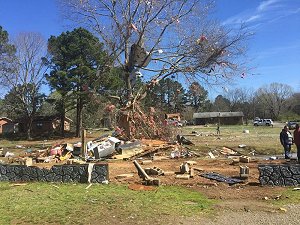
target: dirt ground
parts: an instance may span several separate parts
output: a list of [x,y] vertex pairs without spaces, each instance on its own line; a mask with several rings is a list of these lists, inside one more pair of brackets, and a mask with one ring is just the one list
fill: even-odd
[[[300,209],[300,205],[288,205],[283,209],[277,205],[270,203],[277,199],[285,197],[280,194],[287,188],[280,187],[261,186],[259,182],[259,172],[257,168],[259,164],[276,163],[295,163],[294,161],[288,162],[284,160],[267,160],[262,157],[252,157],[251,163],[233,163],[233,160],[225,156],[216,159],[212,159],[207,157],[202,158],[194,157],[188,158],[166,159],[163,153],[161,157],[156,157],[150,164],[142,165],[143,160],[148,160],[152,158],[146,157],[137,160],[144,169],[157,167],[165,171],[169,171],[179,173],[181,164],[186,161],[195,161],[193,167],[196,168],[194,177],[187,180],[181,179],[176,179],[176,174],[165,176],[151,176],[159,179],[162,185],[181,185],[203,193],[207,198],[218,200],[215,206],[215,214],[209,218],[196,216],[191,218],[177,219],[174,221],[170,220],[164,224],[298,224],[300,217],[296,212]],[[126,161],[112,161],[109,161],[109,180],[113,183],[119,183],[131,185],[136,184],[136,190],[144,189],[139,186],[142,180],[138,175],[132,160]],[[207,172],[215,172],[226,176],[238,178],[240,169],[240,165],[248,165],[250,172],[249,178],[240,184],[231,185],[202,177],[200,175]],[[127,174],[132,175],[126,178],[119,178],[118,176],[123,174]]]
[[[249,163],[243,163],[235,161],[227,155],[220,154],[216,159],[210,158],[207,153],[201,156],[196,156],[184,158],[170,158],[171,149],[165,149],[163,148],[154,154],[156,155],[143,156],[136,159],[140,164],[142,168],[159,168],[165,172],[172,172],[174,174],[157,176],[151,176],[159,179],[161,185],[175,185],[184,186],[200,192],[209,198],[217,200],[213,214],[210,216],[196,215],[190,218],[177,218],[174,220],[171,218],[161,224],[240,224],[297,224],[300,219],[300,215],[296,212],[300,210],[300,205],[290,205],[284,206],[284,210],[280,209],[281,207],[273,203],[278,198],[284,198],[281,194],[287,189],[284,187],[279,187],[261,186],[259,182],[259,172],[257,168],[259,164],[288,163],[296,163],[292,161],[288,162],[284,160],[266,160],[266,158],[258,155],[252,156]],[[141,185],[142,181],[137,172],[132,159],[128,160],[122,160],[108,159],[109,171],[109,182],[117,184],[127,184],[129,188],[137,190],[148,190],[152,187]],[[243,183],[232,185],[205,178],[199,175],[208,172],[214,172],[231,177],[238,178],[241,165],[248,166],[250,171],[249,176]],[[179,173],[181,164],[187,161],[194,161],[194,177],[186,180],[176,178],[176,173]],[[142,144],[148,148],[157,147],[166,143],[161,141],[149,141]],[[145,165],[141,162],[145,160],[152,160],[152,162]],[[47,164],[46,167],[51,167],[51,164]],[[112,220],[109,224],[115,224]],[[125,173],[129,177],[123,176]]]

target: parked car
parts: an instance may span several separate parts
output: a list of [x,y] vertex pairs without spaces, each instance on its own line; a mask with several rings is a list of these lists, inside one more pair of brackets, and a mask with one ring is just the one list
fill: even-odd
[[255,120],[253,123],[254,126],[273,126],[273,121],[270,119],[261,119],[259,120]]
[[291,129],[295,129],[296,127],[297,122],[299,125],[299,121],[289,121],[287,124],[288,128]]

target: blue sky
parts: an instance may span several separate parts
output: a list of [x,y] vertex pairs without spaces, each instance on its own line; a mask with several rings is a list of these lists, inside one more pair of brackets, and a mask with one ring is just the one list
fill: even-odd
[[[222,24],[229,26],[234,26],[243,22],[253,30],[255,34],[249,42],[249,50],[248,52],[249,64],[255,68],[243,79],[238,77],[236,81],[236,86],[231,86],[227,89],[241,87],[253,88],[255,90],[265,84],[269,84],[275,82],[287,84],[293,87],[295,91],[300,92],[300,0],[216,0],[216,8],[214,14]],[[54,0],[0,0],[0,24],[4,29],[8,31],[10,36],[14,36],[23,31],[29,31],[40,32],[47,39],[52,35],[58,35],[62,32],[68,29],[64,24],[60,16]],[[213,95],[220,94],[225,90],[220,87],[213,90]]]

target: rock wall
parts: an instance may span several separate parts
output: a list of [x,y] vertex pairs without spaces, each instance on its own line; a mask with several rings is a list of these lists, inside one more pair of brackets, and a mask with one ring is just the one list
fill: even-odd
[[72,182],[85,183],[89,182],[96,183],[101,183],[109,179],[108,174],[108,163],[103,163],[101,164],[90,164],[74,165],[54,165],[51,169],[41,168],[35,166],[15,165],[4,165],[0,164],[0,181],[7,181],[26,182],[30,181],[51,182]]
[[265,185],[286,186],[296,186],[300,185],[300,165],[298,164],[270,164],[266,165],[259,165],[258,168],[260,174],[259,179],[261,185]]

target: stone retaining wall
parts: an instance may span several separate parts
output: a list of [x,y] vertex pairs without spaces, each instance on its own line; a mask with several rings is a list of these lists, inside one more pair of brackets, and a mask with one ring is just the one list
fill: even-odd
[[283,164],[269,164],[267,165],[259,165],[258,168],[260,174],[259,179],[261,185],[266,185],[285,186],[296,186],[300,185],[300,165],[298,164],[291,164],[287,165]]
[[95,164],[91,165],[89,170],[89,164],[75,165],[54,165],[51,169],[41,168],[35,166],[15,165],[4,165],[0,164],[0,181],[5,181],[26,182],[30,181],[51,182],[72,182],[85,183],[89,182],[96,183],[101,183],[109,179],[108,174],[108,163],[104,163],[100,164]]

